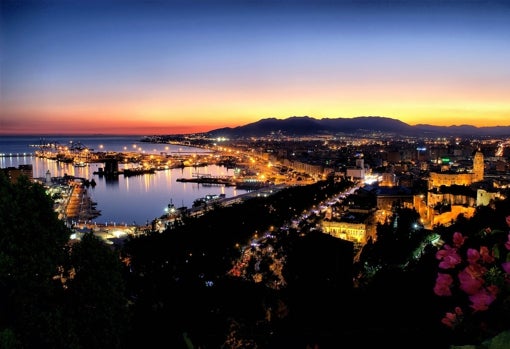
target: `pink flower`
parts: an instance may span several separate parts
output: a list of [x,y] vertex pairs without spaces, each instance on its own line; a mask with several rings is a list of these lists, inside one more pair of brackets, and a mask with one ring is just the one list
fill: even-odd
[[471,264],[457,274],[460,282],[460,287],[463,291],[469,295],[477,294],[482,286],[484,282],[479,271],[478,273],[474,267],[473,269]]
[[[439,268],[447,271],[438,273],[434,287],[434,294],[441,296],[450,296],[459,291],[468,296],[470,302],[469,307],[471,309],[470,314],[487,311],[498,298],[507,299],[510,283],[510,232],[504,241],[505,235],[493,234],[490,228],[486,228],[476,236],[487,240],[488,245],[480,244],[464,247],[466,238],[459,233],[454,233],[451,245],[444,244],[442,249],[436,252],[436,257],[439,261]],[[467,320],[459,307],[453,312],[446,313],[441,322],[445,325],[454,329]],[[483,326],[483,318],[473,317],[479,326]],[[507,225],[510,226],[510,216],[505,217]],[[506,251],[502,250],[504,244]]]
[[476,263],[479,260],[480,256],[479,252],[476,250],[472,248],[469,248],[467,251],[467,258],[469,263],[472,264]]
[[478,311],[483,311],[487,310],[489,305],[495,300],[495,296],[484,289],[481,289],[480,291],[476,293],[469,296],[469,298],[472,304],[471,305],[471,309],[472,307],[475,312]]
[[461,308],[457,306],[454,310],[455,312],[458,316],[462,316],[463,314],[463,312]]
[[456,322],[457,322],[457,318],[456,314],[449,312],[448,311],[445,315],[445,317],[440,321],[444,324],[449,327],[453,327]]
[[454,313],[450,312],[446,312],[445,317],[440,321],[444,324],[449,327],[455,327],[453,326],[460,322],[461,318],[463,315],[462,309],[460,307],[456,307]]
[[[449,327],[453,327],[455,322],[456,322],[456,316],[452,313],[446,313],[445,317],[441,319],[441,322],[445,325]],[[453,318],[452,318],[448,316],[449,314],[453,315]]]
[[442,261],[439,263],[439,267],[443,269],[452,269],[462,261],[460,256],[458,254],[456,249],[452,248],[448,245],[444,245],[444,248],[436,253],[436,258]]
[[459,232],[455,232],[453,235],[453,243],[456,248],[458,248],[462,246],[466,238],[460,233]]
[[438,273],[438,275],[436,279],[436,283],[434,287],[434,291],[436,295],[441,296],[452,296],[451,289],[450,289],[453,282],[453,279],[451,275],[442,273]]
[[489,249],[485,246],[481,246],[480,249],[480,256],[481,256],[484,263],[492,263],[496,260],[495,259],[491,254]]
[[504,262],[501,264],[503,269],[506,273],[506,274],[510,275],[510,261],[506,261],[508,262]]
[[497,296],[500,291],[499,287],[495,285],[490,285],[486,287],[486,288],[489,293],[490,294],[495,297]]

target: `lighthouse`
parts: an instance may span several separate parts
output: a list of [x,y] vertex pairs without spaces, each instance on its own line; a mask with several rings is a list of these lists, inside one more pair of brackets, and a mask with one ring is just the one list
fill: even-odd
[[45,181],[47,184],[51,183],[51,174],[49,170],[47,170],[46,173],[45,177]]

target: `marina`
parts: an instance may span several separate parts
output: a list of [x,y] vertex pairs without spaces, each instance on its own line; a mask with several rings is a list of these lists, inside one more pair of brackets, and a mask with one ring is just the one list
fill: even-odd
[[[99,211],[100,215],[87,221],[87,224],[127,226],[143,226],[164,214],[168,204],[171,199],[181,207],[191,208],[194,201],[209,194],[225,194],[226,198],[232,198],[248,192],[231,186],[219,185],[207,185],[191,182],[177,182],[176,179],[190,177],[200,169],[200,173],[215,176],[234,176],[234,170],[214,163],[199,167],[159,167],[149,174],[128,176],[121,173],[124,169],[139,167],[136,163],[122,161],[118,162],[119,176],[101,176],[96,173],[105,167],[105,163],[87,162],[87,166],[81,166],[48,158],[40,158],[29,152],[37,149],[27,145],[38,143],[39,136],[24,136],[22,137],[0,137],[0,153],[8,153],[29,154],[24,156],[0,157],[0,168],[17,167],[21,165],[31,165],[34,179],[45,181],[47,176],[52,180],[66,176],[80,178],[96,184],[87,188],[86,194],[95,204],[95,209]],[[60,137],[57,141],[61,144],[80,142],[91,149],[100,149],[110,154],[124,151],[146,156],[150,160],[151,154],[154,160],[163,153],[181,156],[186,152],[188,160],[211,157],[211,152],[205,149],[169,144],[157,144],[141,143],[137,136],[83,136],[81,137]]]

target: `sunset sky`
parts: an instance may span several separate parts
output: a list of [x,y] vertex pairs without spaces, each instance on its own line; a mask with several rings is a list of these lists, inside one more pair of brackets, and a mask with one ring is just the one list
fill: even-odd
[[23,1],[0,0],[0,134],[166,134],[200,132],[222,127],[235,127],[270,117],[310,116],[316,118],[343,118],[359,116],[386,116],[412,124],[496,126],[510,126],[510,1],[483,0],[374,1],[312,0],[200,0],[162,1],[107,0]]

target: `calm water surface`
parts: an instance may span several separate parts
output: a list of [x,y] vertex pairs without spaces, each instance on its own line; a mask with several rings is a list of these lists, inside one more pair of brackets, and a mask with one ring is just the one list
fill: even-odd
[[36,145],[46,142],[57,142],[63,145],[70,145],[79,143],[95,151],[134,151],[155,154],[162,152],[187,154],[208,153],[205,149],[164,144],[155,144],[140,142],[141,137],[125,136],[96,136],[78,137],[74,136],[50,137],[45,138],[29,136],[10,137],[0,136],[0,153],[26,153],[26,156],[0,157],[0,168],[15,167],[24,164],[32,164],[35,177],[44,178],[48,169],[52,177],[62,176],[66,174],[87,179],[95,179],[96,187],[89,187],[88,192],[93,201],[97,203],[97,209],[101,211],[101,215],[92,221],[99,223],[129,223],[143,224],[164,214],[164,210],[171,201],[177,207],[184,206],[191,207],[195,199],[211,194],[224,194],[228,198],[247,192],[243,190],[237,190],[233,187],[217,186],[205,186],[200,184],[177,182],[176,178],[191,177],[195,174],[226,175],[234,175],[233,170],[220,166],[211,166],[157,171],[153,174],[139,176],[125,177],[121,175],[114,179],[106,179],[92,173],[104,164],[91,164],[86,167],[79,167],[46,159],[42,159],[30,156],[37,148],[29,145]]

